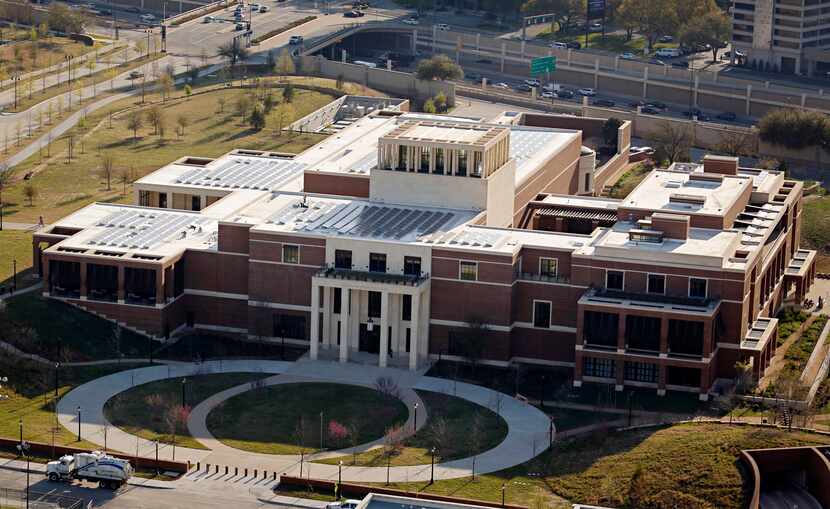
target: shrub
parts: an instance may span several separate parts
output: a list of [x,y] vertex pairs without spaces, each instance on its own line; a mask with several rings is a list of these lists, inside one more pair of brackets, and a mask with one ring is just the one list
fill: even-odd
[[759,121],[760,139],[766,142],[792,149],[801,149],[812,146],[820,146],[827,147],[830,143],[830,124],[825,115],[816,112],[793,109],[778,109],[769,112]]

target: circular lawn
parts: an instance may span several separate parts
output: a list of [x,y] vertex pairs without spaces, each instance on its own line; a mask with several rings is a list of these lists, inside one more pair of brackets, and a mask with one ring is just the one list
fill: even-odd
[[389,430],[401,425],[407,420],[408,411],[403,402],[396,398],[367,387],[330,383],[293,383],[257,388],[229,399],[219,405],[208,414],[207,427],[214,437],[230,447],[252,452],[272,454],[299,454],[301,450],[307,453],[320,449],[322,443],[324,449],[337,449],[355,446],[381,438]]

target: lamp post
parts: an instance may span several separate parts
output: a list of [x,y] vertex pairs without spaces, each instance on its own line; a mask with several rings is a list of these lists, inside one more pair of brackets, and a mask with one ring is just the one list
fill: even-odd
[[430,451],[431,455],[431,464],[430,481],[430,485],[434,483],[434,470],[435,458],[436,448],[432,447]]
[[321,410],[320,415],[320,450],[322,451],[324,447],[324,427],[323,423],[324,421],[323,417],[323,413]]
[[12,293],[16,292],[17,282],[16,259],[13,259],[13,278],[12,289]]
[[417,416],[418,404],[417,401],[414,405],[413,432],[413,436],[417,436]]
[[342,470],[343,462],[341,459],[338,464],[338,490],[339,492],[339,487],[342,481]]
[[504,483],[501,488],[501,495],[502,499],[501,502],[501,506],[504,507],[505,505],[505,494],[506,486]]
[[549,435],[549,439],[550,447],[552,447],[554,438],[555,427],[554,424],[554,419],[552,415],[550,418]]
[[77,441],[80,442],[81,440],[81,406],[77,406],[78,428]]
[[19,444],[23,445],[23,421],[21,417],[19,420]]
[[183,409],[186,405],[186,388],[187,378],[183,376],[181,383],[181,405]]
[[[29,470],[30,464],[30,457],[28,453],[30,448],[30,444],[21,441],[21,442],[17,447],[21,455],[26,457],[26,509],[30,508],[29,507],[29,496],[30,474]],[[21,422],[21,428],[22,426],[22,420]]]

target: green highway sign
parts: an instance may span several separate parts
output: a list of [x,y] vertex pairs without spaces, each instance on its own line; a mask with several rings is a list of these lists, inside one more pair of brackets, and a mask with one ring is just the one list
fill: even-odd
[[530,67],[530,72],[531,76],[537,76],[546,73],[552,72],[556,70],[556,57],[554,56],[535,58],[531,60]]

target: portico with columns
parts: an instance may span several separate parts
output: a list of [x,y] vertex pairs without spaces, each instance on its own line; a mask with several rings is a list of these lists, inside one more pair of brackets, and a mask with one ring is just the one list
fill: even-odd
[[341,362],[348,362],[356,356],[377,355],[379,367],[396,366],[415,370],[422,366],[428,355],[428,334],[430,281],[428,275],[420,274],[412,276],[326,268],[312,278],[311,296],[310,357],[316,359],[323,357],[337,359]]

